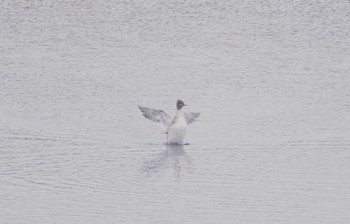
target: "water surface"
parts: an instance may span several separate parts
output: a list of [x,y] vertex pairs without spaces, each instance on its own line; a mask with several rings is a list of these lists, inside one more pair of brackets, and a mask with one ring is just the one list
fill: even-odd
[[[350,100],[350,21],[350,5],[348,1],[307,2],[303,1],[213,1],[103,1],[3,1],[0,5],[0,202],[0,223],[292,223],[350,223]],[[186,138],[187,146],[164,146],[165,137],[155,124],[143,118],[136,105],[161,109],[174,116],[176,99],[183,99],[189,106],[186,111],[201,112],[200,119],[191,125]]]

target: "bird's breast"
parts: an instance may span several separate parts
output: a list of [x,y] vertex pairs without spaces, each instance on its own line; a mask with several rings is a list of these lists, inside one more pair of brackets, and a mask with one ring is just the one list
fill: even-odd
[[187,128],[187,124],[185,120],[183,119],[177,119],[170,127],[168,131],[168,143],[172,143],[181,144],[183,143],[183,140],[186,134]]

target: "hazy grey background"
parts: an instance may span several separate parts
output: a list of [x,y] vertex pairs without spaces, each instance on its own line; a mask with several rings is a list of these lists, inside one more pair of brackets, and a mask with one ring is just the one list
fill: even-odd
[[[113,1],[67,1],[30,1],[2,0],[0,7],[0,223],[225,223],[350,223],[350,1],[184,1]],[[181,99],[190,105],[186,110],[201,113],[200,119],[191,125],[186,140],[190,145],[174,148],[163,145],[165,138],[155,124],[143,118],[136,105],[162,109],[174,116],[176,99]]]

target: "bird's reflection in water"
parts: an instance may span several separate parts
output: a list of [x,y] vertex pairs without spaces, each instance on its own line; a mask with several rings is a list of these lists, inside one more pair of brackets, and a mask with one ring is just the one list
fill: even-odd
[[166,145],[166,150],[161,153],[152,156],[152,158],[146,160],[143,167],[144,171],[148,173],[149,174],[161,172],[161,171],[169,169],[173,169],[175,173],[175,177],[180,178],[184,173],[184,169],[189,168],[190,168],[191,164],[191,157],[187,155],[184,149],[184,145]]

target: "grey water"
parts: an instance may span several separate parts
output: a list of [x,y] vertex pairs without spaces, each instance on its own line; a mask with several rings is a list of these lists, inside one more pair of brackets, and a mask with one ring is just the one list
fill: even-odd
[[[91,0],[39,1],[3,0],[0,4],[0,223],[58,223],[318,223],[350,223],[350,2],[345,0],[326,1],[261,1],[184,1],[133,1]],[[166,146],[165,137],[156,124],[142,117],[138,105],[164,110],[173,117],[177,98],[190,105],[185,110],[191,112],[201,112],[200,118],[189,127],[184,146]]]

